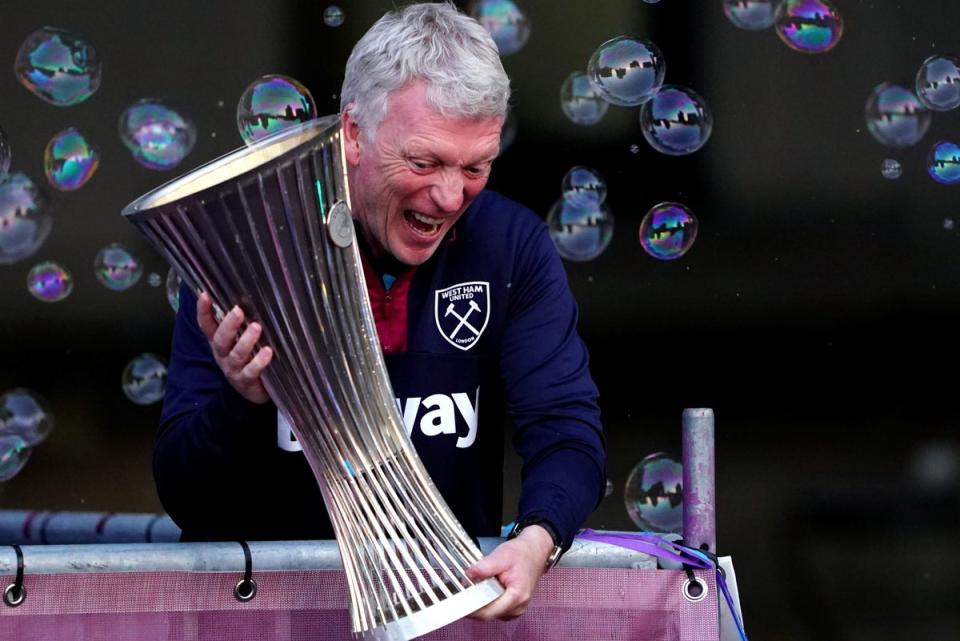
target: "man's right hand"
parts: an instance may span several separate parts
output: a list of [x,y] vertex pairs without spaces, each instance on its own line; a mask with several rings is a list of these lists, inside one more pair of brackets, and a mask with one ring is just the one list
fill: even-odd
[[271,347],[263,347],[254,356],[253,349],[262,332],[262,327],[256,322],[251,323],[238,339],[237,334],[244,321],[244,313],[237,305],[218,323],[214,315],[213,304],[208,294],[204,292],[199,295],[197,306],[197,322],[209,342],[215,361],[236,391],[249,401],[259,404],[265,403],[269,398],[260,378],[263,371],[271,361],[273,353]]

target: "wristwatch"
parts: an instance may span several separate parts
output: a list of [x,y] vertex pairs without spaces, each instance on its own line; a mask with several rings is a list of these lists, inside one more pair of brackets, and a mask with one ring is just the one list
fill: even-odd
[[559,535],[553,526],[545,519],[537,517],[532,517],[517,522],[507,538],[512,539],[519,535],[525,528],[531,525],[538,525],[545,529],[550,535],[554,543],[554,547],[546,560],[545,564],[544,573],[545,573],[555,566],[563,553],[562,541]]

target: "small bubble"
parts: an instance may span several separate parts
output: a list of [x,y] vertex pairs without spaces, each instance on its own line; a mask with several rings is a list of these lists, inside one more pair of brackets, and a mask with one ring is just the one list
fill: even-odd
[[640,150],[640,146],[634,143],[630,145],[629,150],[630,152],[634,154],[638,154]]
[[666,202],[657,205],[647,212],[640,225],[639,233],[640,243],[645,252],[651,256],[660,260],[673,260],[679,258],[689,251],[695,241],[698,230],[698,221],[691,211],[680,203]]
[[36,445],[48,438],[54,428],[54,419],[47,403],[40,395],[23,388],[14,388],[4,393],[0,398],[0,434],[5,436],[12,435],[20,437],[30,446]]
[[773,24],[777,0],[723,0],[723,13],[733,25],[741,29],[750,30],[759,30],[767,28]]
[[916,77],[915,85],[917,96],[927,108],[936,111],[946,111],[954,109],[960,106],[960,59],[954,56],[936,55],[926,59],[921,66]]
[[162,284],[163,280],[160,274],[154,272],[149,274],[148,279],[148,284],[152,287],[158,287]]
[[121,115],[119,123],[119,135],[138,163],[150,169],[163,171],[174,168],[190,153],[196,141],[197,132],[193,121],[158,100],[144,99],[127,108]]
[[335,5],[330,5],[324,10],[323,19],[325,24],[330,27],[340,27],[344,22],[344,14],[341,8]]
[[30,456],[32,450],[26,442],[20,436],[2,434],[0,437],[0,482],[8,481],[17,475],[22,470]]
[[712,114],[703,98],[691,89],[672,85],[666,85],[644,104],[640,113],[640,123],[643,135],[647,141],[655,150],[668,155],[685,155],[697,151],[705,144],[711,135],[713,122]]
[[36,252],[49,235],[53,222],[46,195],[32,180],[22,173],[14,173],[0,181],[0,264],[12,264],[24,259]]
[[87,183],[99,165],[99,150],[88,142],[84,135],[75,126],[57,133],[47,145],[44,158],[45,173],[50,184],[57,189],[63,191],[72,191],[78,189]]
[[561,197],[546,216],[549,232],[560,254],[564,259],[580,262],[592,260],[600,255],[607,247],[612,239],[614,222],[613,215],[605,204],[593,203],[580,207]]
[[122,389],[127,398],[138,405],[149,405],[162,399],[165,393],[167,377],[167,366],[165,360],[158,356],[148,353],[144,353],[130,361],[126,366],[122,374]]
[[586,74],[579,72],[574,72],[566,78],[561,88],[561,109],[570,121],[576,124],[586,126],[595,124],[601,120],[609,109],[609,104],[593,86]]
[[909,147],[920,141],[926,133],[931,123],[931,114],[909,87],[895,83],[882,83],[874,88],[865,106],[865,116],[867,128],[877,141],[884,145],[897,148]]
[[777,34],[784,43],[793,50],[804,53],[821,53],[829,51],[837,45],[843,35],[844,23],[839,11],[828,0],[784,0],[777,8],[774,21]]
[[625,484],[624,495],[625,506],[630,519],[642,530],[654,532],[667,532],[680,533],[682,529],[682,465],[660,451],[646,457],[634,466],[629,475]]
[[526,16],[512,0],[474,0],[469,7],[469,14],[483,26],[490,34],[496,45],[501,56],[513,54],[523,48],[530,36],[531,30],[529,22]]
[[179,310],[179,292],[181,284],[181,278],[171,266],[168,272],[165,281],[165,289],[167,300],[175,313]]
[[94,266],[94,272],[99,282],[109,289],[116,291],[123,291],[130,288],[138,282],[142,274],[143,269],[141,264],[125,247],[118,243],[113,243],[100,250],[95,259]]
[[34,266],[27,275],[27,286],[30,293],[39,300],[46,302],[58,302],[64,300],[73,291],[73,279],[69,271],[52,261],[44,261]]
[[889,180],[897,180],[902,174],[902,168],[900,163],[894,159],[887,158],[882,161],[881,166],[881,173],[883,177]]
[[270,135],[317,117],[317,110],[314,100],[306,87],[296,80],[282,75],[268,75],[258,79],[249,85],[243,93],[238,103],[236,117],[238,129],[245,143],[249,145]]
[[20,83],[36,96],[51,104],[62,107],[75,105],[87,99],[98,89],[101,79],[102,68],[95,49],[82,37],[64,30],[44,26],[27,36],[17,52],[13,70]]
[[960,145],[947,141],[938,141],[931,149],[928,154],[927,161],[928,174],[938,183],[949,185],[960,183]]
[[565,175],[562,181],[562,196],[575,206],[584,206],[599,205],[603,203],[607,194],[607,186],[604,180],[597,171],[585,166],[573,166]]
[[953,230],[955,225],[954,220],[951,218],[945,218],[943,222],[943,228],[946,230]]
[[588,63],[587,75],[596,90],[610,103],[622,106],[638,106],[651,98],[662,87],[665,70],[665,63],[661,50],[651,41],[621,36],[604,42],[593,54]]

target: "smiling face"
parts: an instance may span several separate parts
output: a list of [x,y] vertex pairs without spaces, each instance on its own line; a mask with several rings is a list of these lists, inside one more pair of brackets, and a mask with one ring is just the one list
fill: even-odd
[[373,137],[362,131],[346,109],[342,117],[344,141],[349,172],[353,214],[375,256],[387,253],[405,265],[419,265],[429,259],[447,233],[486,184],[492,164],[498,153],[502,118],[444,117],[426,100],[426,83],[415,80],[390,95],[387,114],[380,123]]

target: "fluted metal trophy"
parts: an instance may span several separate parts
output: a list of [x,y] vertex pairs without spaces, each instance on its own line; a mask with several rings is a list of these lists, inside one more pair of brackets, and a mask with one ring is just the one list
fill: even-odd
[[435,488],[403,428],[378,342],[354,234],[347,174],[338,118],[333,116],[301,124],[206,164],[135,200],[122,211],[194,290],[208,292],[219,311],[240,305],[248,322],[257,321],[264,327],[258,348],[270,344],[275,355],[263,375],[263,385],[292,426],[318,482],[335,531],[350,594],[353,635],[363,638],[405,641],[450,623],[489,603],[504,591],[496,578],[473,582],[465,570],[482,556]]

